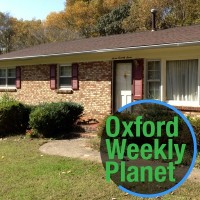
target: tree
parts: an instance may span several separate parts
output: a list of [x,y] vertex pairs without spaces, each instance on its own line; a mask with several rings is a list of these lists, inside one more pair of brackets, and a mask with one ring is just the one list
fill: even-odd
[[171,27],[189,25],[194,24],[200,22],[200,0],[161,0],[163,1],[157,0],[133,0],[130,11],[130,15],[123,22],[123,27],[126,31],[133,32],[133,31],[151,29],[151,14],[150,10],[153,8],[157,9],[157,20],[156,24],[159,29],[169,28]]
[[82,35],[86,37],[97,36],[98,34],[96,31],[96,25],[98,20],[102,15],[107,14],[114,8],[119,5],[126,3],[127,3],[127,0],[76,0],[78,1],[71,0],[67,0],[66,5],[65,11],[67,19],[68,22],[70,27],[71,27]]
[[168,6],[168,15],[166,15],[166,21],[167,21],[171,23],[171,26],[183,26],[188,25],[195,24],[200,22],[200,0],[170,0]]
[[49,41],[53,42],[58,41],[63,41],[75,39],[80,37],[78,32],[70,26],[67,18],[64,12],[58,12],[60,13],[53,12],[48,15],[44,24],[45,25],[46,33],[46,37],[47,37]]
[[24,20],[16,20],[16,18],[13,24],[13,30],[15,34],[14,35],[12,38],[12,45],[14,50],[16,50],[24,48],[29,47],[40,44],[49,42],[48,38],[46,37],[45,28],[42,21],[40,20],[30,20],[32,21]]
[[0,12],[0,53],[4,52],[8,52],[43,43],[70,40],[82,37],[92,37],[102,35],[119,34],[127,32],[134,32],[134,31],[151,29],[152,18],[150,10],[153,8],[157,8],[157,28],[160,29],[168,28],[178,26],[182,26],[200,23],[200,0],[140,0],[67,0],[63,11],[58,13],[54,12],[49,14],[44,22],[40,20],[18,20],[7,13]]
[[78,32],[82,35],[88,37],[92,35],[92,33],[96,18],[96,13],[95,8],[92,3],[90,3],[83,1],[76,1],[73,5],[67,6],[65,12],[69,27],[72,29],[76,30]]
[[12,24],[13,26],[13,21],[14,19],[8,14],[10,13],[4,13],[0,12],[0,53],[6,53],[11,51],[12,49],[12,38],[14,34],[13,28]]
[[162,0],[164,1],[156,0],[147,0],[149,1],[143,0],[134,0],[131,6],[130,10],[130,14],[123,22],[123,27],[126,31],[131,32],[137,31],[138,30],[142,30],[151,29],[151,21],[152,19],[150,10],[153,8],[157,9],[157,23],[156,23],[158,28],[163,28],[165,25],[165,16],[164,18],[167,8],[167,4],[168,0]]
[[108,35],[125,33],[125,29],[122,26],[122,24],[123,20],[129,16],[130,5],[129,3],[127,4],[121,5],[115,8],[109,13],[102,16],[98,19],[96,28],[99,35],[103,36]]

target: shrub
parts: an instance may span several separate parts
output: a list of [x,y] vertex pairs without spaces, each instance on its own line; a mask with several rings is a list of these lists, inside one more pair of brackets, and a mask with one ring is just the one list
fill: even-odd
[[56,103],[47,103],[40,105],[33,110],[30,115],[30,120],[29,122],[34,132],[38,133],[36,134],[41,134],[45,137],[56,137],[60,135],[58,134],[65,132],[70,131],[72,127],[76,121],[83,112],[83,106],[80,105],[75,103],[69,102],[60,102]]
[[29,117],[29,111],[26,106],[25,106],[19,102],[11,98],[6,95],[4,95],[0,100],[0,136],[4,136],[11,135],[15,134],[20,133],[20,134],[25,133],[26,129],[28,125]]
[[[126,121],[128,125],[129,121],[135,121],[138,116],[142,116],[142,122],[149,121],[151,121],[155,123],[155,124],[159,121],[173,121],[175,115],[176,116],[177,116],[175,112],[172,111],[168,108],[163,107],[165,106],[154,104],[144,104],[140,105],[135,105],[130,112],[115,113],[114,115],[118,117],[120,121]],[[182,143],[191,144],[191,135],[189,134],[189,130],[188,128],[181,118],[179,116],[178,121],[179,133],[179,137],[173,139],[177,144]],[[157,136],[149,137],[144,137],[142,133],[143,132],[142,127],[141,125],[140,128],[140,133],[141,133],[140,137],[131,137],[127,134],[126,138],[129,144],[133,142],[139,144],[137,145],[141,145],[144,143],[148,143],[153,144],[156,137]],[[107,117],[106,117],[99,129],[98,136],[106,138],[106,121]],[[162,135],[159,139],[160,143],[166,143],[168,142],[168,138],[165,133],[166,132],[165,127],[166,126],[162,126],[161,129]],[[118,138],[120,141],[122,138],[122,134],[124,130],[124,126],[121,122],[120,125],[120,132]],[[111,132],[115,132],[115,123],[111,121]],[[136,128],[134,123],[131,127],[132,132],[134,136],[136,132]],[[151,127],[147,127],[147,131],[149,132]]]
[[189,120],[194,130],[196,137],[198,146],[200,146],[200,118],[198,117],[194,117],[196,118],[189,118]]
[[[118,112],[113,115],[114,116],[119,117],[117,118],[121,121],[134,121],[135,119],[135,115],[131,113],[118,113]],[[106,116],[102,121],[100,125],[99,124],[99,129],[97,134],[99,138],[100,137],[106,137],[106,122],[109,116]],[[114,132],[115,131],[115,127],[113,122],[111,125],[111,132]],[[120,122],[120,127],[121,129],[122,130],[123,126]],[[122,131],[120,133],[121,135],[122,133]]]

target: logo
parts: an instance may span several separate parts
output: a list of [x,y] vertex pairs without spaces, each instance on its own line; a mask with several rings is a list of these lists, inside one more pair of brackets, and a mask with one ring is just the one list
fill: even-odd
[[113,181],[121,190],[134,196],[145,198],[151,198],[165,195],[180,187],[188,177],[194,166],[197,154],[197,144],[195,135],[192,127],[186,117],[178,110],[172,106],[160,101],[154,100],[143,100],[139,101],[133,102],[119,109],[117,113],[107,118],[101,140],[101,146],[100,150],[102,162],[106,173],[106,181],[109,182]]

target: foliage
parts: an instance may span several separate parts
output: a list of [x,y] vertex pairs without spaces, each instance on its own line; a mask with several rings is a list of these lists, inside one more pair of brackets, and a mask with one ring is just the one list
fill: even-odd
[[131,32],[139,30],[150,30],[151,28],[151,19],[152,19],[150,10],[153,8],[157,9],[157,20],[156,24],[158,29],[163,29],[178,26],[182,26],[194,24],[199,23],[200,15],[200,1],[198,0],[185,0],[187,1],[177,0],[174,1],[170,0],[162,0],[164,1],[156,0],[147,1],[145,0],[134,0],[131,6],[129,18],[128,16],[123,22],[123,28],[127,31]]
[[31,114],[30,115],[30,125],[35,132],[39,134],[41,134],[45,137],[56,137],[61,133],[63,133],[71,130],[72,127],[83,111],[83,106],[80,105],[75,103],[69,102],[59,102],[57,103],[49,103],[43,104],[35,108]]
[[166,21],[173,26],[181,26],[195,24],[200,22],[200,1],[198,0],[183,0],[185,1],[179,0],[170,0],[167,7],[168,11],[167,15],[166,16]]
[[12,49],[17,50],[17,49],[21,49],[37,45],[49,42],[50,40],[46,37],[46,33],[45,28],[41,20],[34,20],[34,19],[30,21],[26,20],[16,20],[15,18],[13,25],[13,31],[15,32],[15,36],[12,39]]
[[67,5],[66,10],[65,12],[69,25],[69,26],[74,28],[83,35],[87,37],[91,34],[93,28],[92,28],[95,23],[95,14],[96,16],[95,8],[92,3],[90,3],[83,1],[75,1],[77,2],[70,6],[68,6]]
[[[118,139],[122,139],[121,135],[123,134],[124,130],[124,126],[121,121],[126,121],[128,125],[130,121],[134,122],[138,116],[141,116],[142,118],[141,122],[143,123],[147,121],[151,121],[154,122],[155,126],[155,131],[156,129],[156,125],[158,121],[163,121],[167,122],[169,121],[173,121],[175,116],[177,116],[176,113],[171,111],[171,110],[160,105],[150,104],[145,104],[141,105],[136,105],[133,107],[131,112],[127,112],[117,113],[113,114],[116,116],[120,119],[120,132],[118,138]],[[182,143],[188,144],[188,148],[190,151],[190,144],[192,143],[192,139],[187,126],[179,116],[178,121],[179,135],[176,139],[175,137],[174,140],[177,144]],[[132,137],[128,135],[127,134],[126,139],[131,143],[133,142],[139,145],[141,145],[145,143],[145,142],[149,143],[153,143],[156,136],[150,137],[148,138],[141,134],[140,137]],[[168,137],[166,137],[166,126],[161,126],[161,132],[162,134],[159,140],[160,140],[161,143],[165,143],[168,141]],[[106,122],[107,116],[100,128],[98,135],[101,137],[102,135],[105,139],[106,137]],[[136,128],[135,124],[133,124],[130,129],[134,136],[136,133]],[[111,132],[115,132],[115,122],[111,120]],[[144,132],[143,131],[142,125],[140,125],[140,133]],[[147,132],[150,132],[149,126],[147,126]]]
[[34,19],[29,21],[27,20],[16,20],[18,19],[12,17],[7,13],[0,13],[0,41],[1,53],[6,53],[11,51],[20,49],[44,43],[49,42],[49,40],[45,34],[45,28],[41,20],[34,20]]
[[6,53],[12,51],[45,43],[77,39],[83,37],[95,37],[101,35],[119,34],[127,32],[133,32],[142,30],[150,30],[152,18],[150,10],[153,8],[157,9],[157,17],[156,24],[158,29],[164,29],[178,26],[182,26],[200,23],[200,0],[162,0],[164,1],[156,0],[129,0],[131,1],[123,0],[66,0],[64,11],[50,13],[44,21],[32,19],[33,20],[19,20],[13,17],[8,13],[4,13],[0,12],[0,53]]
[[5,136],[15,134],[19,134],[25,133],[26,129],[28,125],[29,115],[30,111],[27,107],[15,100],[11,98],[7,95],[5,95],[1,98],[0,103],[0,136]]
[[72,27],[80,33],[80,35],[87,37],[96,36],[98,35],[98,32],[96,32],[96,25],[99,18],[104,15],[110,12],[111,12],[111,10],[120,5],[123,4],[127,3],[127,0],[83,0],[75,1],[71,0],[73,1],[67,1],[66,4],[65,13],[70,27]]
[[46,32],[46,36],[50,42],[64,41],[76,39],[80,37],[80,34],[71,26],[70,25],[66,16],[65,12],[61,12],[57,13],[55,12],[51,12],[47,17],[44,23],[45,28]]
[[189,118],[189,120],[194,130],[196,137],[198,146],[200,146],[200,118],[198,117],[192,117],[194,118]]
[[[130,120],[134,121],[136,116],[135,115],[135,114],[128,113],[124,112],[126,113],[118,113],[118,112],[113,115],[116,116],[117,116],[120,121],[132,121]],[[98,136],[101,137],[106,137],[106,122],[109,116],[106,116],[99,126]],[[111,132],[114,132],[115,131],[115,127],[113,122],[111,125]],[[123,128],[123,126],[121,123],[120,126],[121,124],[121,128]],[[122,132],[121,133],[122,135]]]
[[1,53],[6,53],[12,50],[12,38],[15,33],[14,34],[13,25],[13,19],[8,13],[4,13],[0,12],[0,49]]
[[117,34],[125,33],[126,32],[124,28],[123,30],[122,23],[122,22],[127,16],[128,18],[129,14],[130,4],[128,3],[115,8],[109,13],[102,16],[98,19],[97,26],[97,31],[101,36]]

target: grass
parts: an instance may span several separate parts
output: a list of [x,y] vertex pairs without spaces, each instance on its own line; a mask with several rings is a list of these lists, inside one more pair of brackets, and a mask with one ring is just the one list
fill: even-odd
[[[50,199],[55,200],[95,199],[110,200],[113,198],[125,200],[131,199],[135,200],[140,199],[126,194],[120,191],[114,183],[106,183],[105,178],[105,172],[103,166],[94,162],[55,156],[42,155],[39,151],[39,146],[48,141],[47,140],[41,139],[31,139],[20,137],[11,137],[6,140],[0,140],[0,199],[7,200],[43,200],[41,199],[50,200]],[[160,199],[168,200],[173,198],[174,200],[179,199],[199,199],[200,187],[200,183],[187,181],[183,185],[172,194],[164,196]]]

